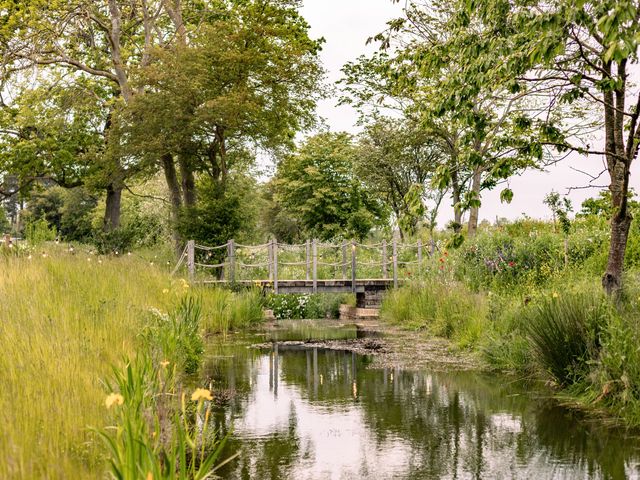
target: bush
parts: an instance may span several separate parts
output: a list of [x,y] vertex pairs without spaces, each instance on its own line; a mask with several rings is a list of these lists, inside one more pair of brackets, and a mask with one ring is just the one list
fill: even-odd
[[56,239],[57,233],[55,227],[50,227],[48,223],[45,219],[40,219],[29,222],[25,227],[25,238],[31,245],[37,246],[47,241],[52,241]]
[[567,293],[544,298],[533,308],[528,310],[525,320],[525,330],[531,347],[540,366],[558,385],[567,386],[581,381],[588,375],[590,363],[597,359],[600,349],[600,330],[607,322],[608,302],[600,295],[582,292],[578,293]]
[[271,294],[268,299],[268,308],[272,309],[275,317],[278,319],[306,319],[339,318],[339,306],[344,303],[353,303],[351,300],[352,295],[346,294]]

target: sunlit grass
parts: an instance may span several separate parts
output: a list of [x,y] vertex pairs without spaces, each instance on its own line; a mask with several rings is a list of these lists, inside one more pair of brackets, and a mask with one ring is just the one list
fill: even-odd
[[[104,478],[103,447],[89,430],[89,426],[103,427],[108,418],[105,406],[105,391],[101,382],[123,358],[134,356],[140,344],[140,334],[152,308],[166,312],[192,289],[181,279],[171,279],[167,272],[135,256],[99,257],[84,253],[55,251],[45,257],[40,253],[31,256],[0,258],[0,392],[0,478]],[[238,319],[234,318],[232,302],[226,301],[225,314],[232,319],[223,325],[215,324],[217,317],[210,314],[209,305],[220,294],[213,290],[196,292],[202,298],[207,330],[220,331],[232,327]]]

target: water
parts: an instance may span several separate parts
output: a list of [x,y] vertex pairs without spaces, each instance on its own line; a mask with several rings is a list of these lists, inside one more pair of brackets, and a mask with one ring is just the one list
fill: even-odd
[[[640,478],[640,438],[580,417],[576,413],[558,406],[544,390],[532,391],[506,378],[468,372],[411,371],[369,367],[372,359],[349,352],[309,348],[303,345],[262,349],[248,348],[249,344],[266,340],[261,337],[239,337],[224,345],[212,345],[201,382],[212,382],[221,404],[215,411],[215,423],[224,432],[234,427],[227,446],[227,455],[239,451],[242,455],[218,472],[223,478],[242,479],[513,479],[590,479]],[[291,339],[355,337],[359,333],[353,328],[319,329],[308,323],[299,323],[297,328],[280,331],[275,337]]]

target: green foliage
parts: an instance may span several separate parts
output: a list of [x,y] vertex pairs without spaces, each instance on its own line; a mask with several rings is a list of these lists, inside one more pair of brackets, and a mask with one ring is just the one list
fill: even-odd
[[278,319],[315,319],[330,318],[337,319],[339,316],[339,308],[341,304],[349,304],[353,303],[348,294],[275,294],[268,297],[267,304],[268,308],[272,309],[275,317]]
[[554,294],[549,298],[544,298],[529,310],[524,320],[526,332],[536,359],[544,371],[553,381],[562,386],[567,386],[584,380],[589,371],[590,364],[598,358],[600,347],[600,331],[607,321],[607,303],[600,293],[582,292],[577,294],[573,293]]
[[150,324],[145,335],[149,348],[157,351],[155,357],[157,364],[161,361],[168,361],[177,366],[179,371],[189,374],[195,373],[199,368],[204,347],[203,341],[200,333],[202,310],[200,302],[192,296],[182,298],[176,309],[168,315],[153,311],[153,320]]
[[10,221],[7,217],[6,211],[4,207],[0,204],[0,233],[8,233],[11,227]]
[[568,217],[569,213],[573,211],[571,201],[566,197],[561,199],[559,194],[553,191],[546,195],[543,201],[550,209],[553,215],[554,229],[557,221],[559,222],[561,231],[566,235],[569,233],[571,227],[571,223]]
[[182,238],[192,239],[199,243],[207,245],[220,245],[225,243],[230,239],[236,237],[244,226],[247,218],[245,214],[241,209],[241,195],[237,192],[226,190],[210,180],[204,180],[199,193],[200,199],[197,205],[190,207],[186,207],[182,210],[176,227]]
[[280,162],[276,176],[276,200],[285,205],[288,212],[299,221],[306,234],[325,240],[342,237],[363,239],[375,225],[382,223],[385,217],[383,207],[379,200],[372,195],[355,175],[354,166],[356,150],[349,135],[345,133],[322,133],[308,139],[296,154],[288,156]]
[[247,290],[236,292],[227,289],[206,287],[200,294],[199,299],[203,306],[201,326],[207,334],[218,333],[225,334],[232,330],[255,325],[264,320],[263,308],[265,302],[261,291],[257,289]]
[[56,227],[51,227],[45,219],[38,220],[35,220],[30,222],[25,225],[25,239],[32,245],[38,246],[47,241],[52,241],[56,239],[57,235]]
[[380,314],[382,319],[414,329],[426,329],[434,335],[454,339],[463,345],[472,345],[478,340],[486,313],[486,305],[482,297],[469,291],[463,284],[451,284],[435,282],[412,284],[408,287],[388,292],[383,304]]

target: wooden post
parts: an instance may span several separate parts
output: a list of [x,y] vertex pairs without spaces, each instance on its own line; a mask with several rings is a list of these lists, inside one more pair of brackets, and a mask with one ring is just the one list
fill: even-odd
[[310,280],[310,267],[311,269],[310,262],[311,262],[310,255],[310,240],[307,239],[306,242],[306,281]]
[[343,240],[342,247],[342,278],[346,280],[347,278],[347,242]]
[[392,249],[393,247],[393,259],[392,257],[393,265],[393,278],[394,288],[398,288],[398,254],[397,243],[397,239],[394,235]]
[[227,281],[231,283],[235,283],[235,243],[233,239],[230,239],[227,246],[228,250],[228,257],[229,265],[228,276]]
[[313,281],[313,293],[317,293],[317,264],[318,258],[317,245],[317,241],[315,238],[312,243],[312,251],[313,263],[312,267]]
[[356,242],[352,241],[351,265],[352,292],[355,293],[356,291],[356,276],[357,270],[356,247]]
[[270,282],[273,281],[273,239],[269,239],[267,246],[267,250],[268,258],[267,262],[268,266],[268,278]]
[[278,295],[278,244],[277,239],[273,239],[272,243],[273,247],[272,246],[273,253],[272,251],[273,259],[273,279],[274,293]]
[[421,239],[417,239],[417,250],[418,270],[418,275],[421,276],[422,268],[422,243]]
[[195,278],[195,241],[190,239],[187,243],[187,262],[189,282],[193,282]]
[[387,244],[386,240],[382,240],[382,267],[383,279],[387,279],[388,275],[387,256]]

